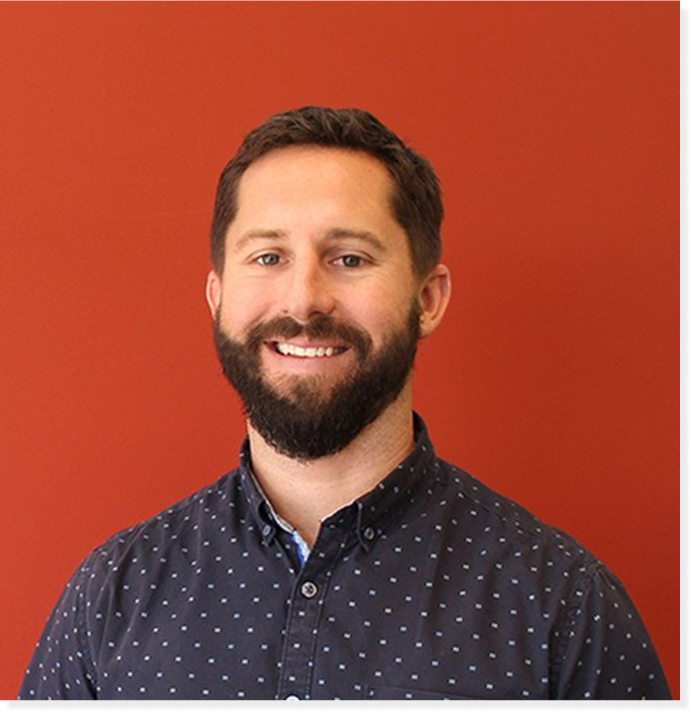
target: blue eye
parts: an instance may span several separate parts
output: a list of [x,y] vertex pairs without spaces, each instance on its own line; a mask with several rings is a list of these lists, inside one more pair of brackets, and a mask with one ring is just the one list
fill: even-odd
[[259,264],[263,266],[269,267],[274,266],[279,264],[280,260],[279,254],[272,253],[269,253],[258,256],[256,259]]
[[354,255],[346,255],[338,259],[344,267],[349,268],[356,268],[362,266],[364,261],[361,257]]

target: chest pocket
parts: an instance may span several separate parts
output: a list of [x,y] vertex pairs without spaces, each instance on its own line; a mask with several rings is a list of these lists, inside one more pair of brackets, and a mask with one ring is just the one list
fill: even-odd
[[425,690],[407,687],[398,687],[382,685],[368,687],[365,693],[365,698],[371,700],[482,700],[471,696],[466,696],[439,691]]

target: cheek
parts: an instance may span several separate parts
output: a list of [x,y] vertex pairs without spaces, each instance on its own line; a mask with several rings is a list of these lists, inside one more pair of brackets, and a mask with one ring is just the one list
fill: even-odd
[[414,289],[403,280],[398,284],[388,284],[382,289],[370,295],[370,299],[362,299],[359,304],[358,312],[363,323],[368,325],[368,329],[377,332],[390,332],[401,327],[406,324],[415,296]]
[[256,325],[261,322],[265,322],[276,315],[276,311],[272,307],[272,301],[267,291],[246,290],[236,287],[236,289],[225,293],[221,303],[221,321],[228,334],[236,338],[243,338]]
[[243,301],[233,297],[222,300],[221,307],[221,321],[228,333],[232,335],[237,335],[245,331],[253,323],[253,303],[249,300]]
[[386,343],[393,333],[401,331],[405,326],[408,313],[404,311],[403,305],[401,310],[387,309],[382,309],[375,311],[362,312],[357,315],[353,315],[352,321],[368,333],[373,342],[374,349],[378,349]]

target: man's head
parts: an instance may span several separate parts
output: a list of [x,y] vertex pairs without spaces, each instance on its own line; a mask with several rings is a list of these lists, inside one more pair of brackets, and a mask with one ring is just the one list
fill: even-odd
[[392,179],[391,206],[393,214],[407,234],[415,272],[420,276],[425,274],[439,262],[441,253],[440,230],[443,217],[443,207],[438,180],[429,162],[406,146],[398,137],[371,114],[360,109],[336,109],[309,106],[300,109],[277,114],[249,133],[234,156],[221,173],[217,189],[211,233],[211,257],[214,268],[219,274],[223,271],[227,228],[235,218],[238,207],[238,187],[243,174],[252,163],[269,152],[291,146],[318,146],[366,153],[379,160],[389,173]]
[[294,458],[313,459],[341,451],[396,400],[410,398],[410,374],[419,337],[429,334],[440,322],[449,297],[449,271],[435,260],[428,270],[415,263],[412,235],[403,227],[392,200],[394,180],[388,166],[370,151],[311,143],[287,143],[261,153],[237,176],[232,194],[233,209],[227,215],[221,266],[216,263],[207,283],[207,297],[215,322],[215,342],[224,372],[243,399],[250,426],[277,450]]

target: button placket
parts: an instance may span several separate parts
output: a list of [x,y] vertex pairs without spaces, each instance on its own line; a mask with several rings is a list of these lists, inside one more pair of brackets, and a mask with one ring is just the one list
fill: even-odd
[[[355,508],[351,508],[347,514],[323,524],[322,532],[296,582],[288,606],[284,638],[281,655],[280,676],[277,692],[277,699],[285,699],[289,696],[294,696],[301,700],[309,700],[311,696],[312,675],[317,649],[317,638],[321,630],[320,624],[335,563],[344,556],[344,551],[356,546],[361,538],[361,527],[356,518]],[[373,531],[375,541],[377,533]]]
[[309,698],[312,657],[314,653],[314,638],[319,620],[321,605],[321,598],[317,596],[320,588],[310,579],[299,579],[295,586],[293,595],[289,603],[286,631],[282,653],[281,672],[278,694],[278,699],[299,700]]

